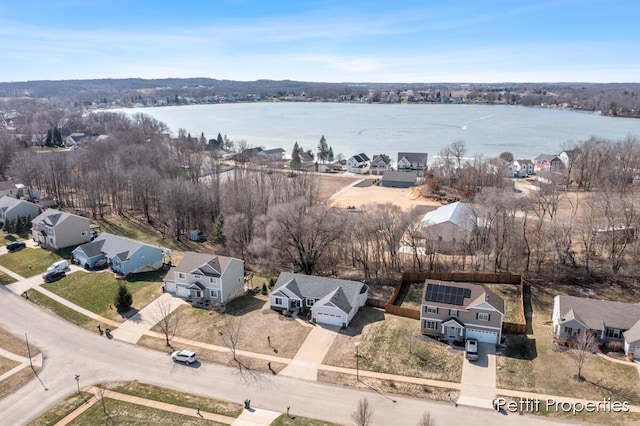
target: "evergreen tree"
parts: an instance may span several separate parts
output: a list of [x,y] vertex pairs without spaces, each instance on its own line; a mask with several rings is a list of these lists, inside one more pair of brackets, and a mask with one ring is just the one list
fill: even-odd
[[292,157],[290,167],[293,170],[299,170],[301,166],[300,154],[301,150],[296,140],[292,152]]
[[213,235],[212,239],[214,243],[219,244],[224,244],[225,242],[225,237],[223,233],[224,221],[224,216],[221,214],[219,214],[216,219],[214,226]]
[[325,138],[323,134],[322,136],[318,146],[318,160],[326,161],[328,158],[329,148]]
[[218,132],[217,139],[217,147],[218,149],[222,149],[224,146],[224,140],[221,134],[219,133]]
[[326,159],[330,162],[333,162],[334,160],[334,153],[332,147],[329,147],[328,154],[328,158]]
[[120,282],[117,292],[114,299],[114,304],[118,312],[125,312],[129,310],[132,305],[132,296],[130,292],[125,283]]
[[45,143],[45,146],[50,147],[54,146],[53,145],[53,134],[51,129],[50,128],[47,132]]
[[200,147],[205,147],[207,144],[207,139],[205,137],[204,133],[202,132],[200,137],[199,142]]
[[63,146],[63,141],[60,130],[59,129],[57,126],[55,126],[53,132],[53,144],[57,146]]

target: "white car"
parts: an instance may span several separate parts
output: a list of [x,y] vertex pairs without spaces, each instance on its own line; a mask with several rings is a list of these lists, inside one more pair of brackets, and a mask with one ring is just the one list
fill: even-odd
[[174,362],[183,362],[189,365],[190,364],[197,361],[197,357],[195,353],[195,352],[188,350],[180,350],[182,351],[177,351],[173,352],[171,356]]
[[54,263],[46,270],[45,274],[49,273],[58,272],[64,272],[69,269],[68,261],[66,260],[61,260]]
[[478,358],[478,341],[475,339],[468,339],[467,338],[465,347],[466,351],[466,358],[471,361],[472,360],[477,360]]

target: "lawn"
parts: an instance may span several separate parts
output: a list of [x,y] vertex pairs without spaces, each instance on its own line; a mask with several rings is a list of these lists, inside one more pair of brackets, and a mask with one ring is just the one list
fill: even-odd
[[0,375],[1,375],[9,371],[20,364],[20,363],[4,357],[0,356]]
[[135,274],[126,280],[119,280],[109,271],[97,272],[88,272],[81,271],[68,275],[59,281],[44,285],[47,289],[79,306],[104,317],[118,321],[127,320],[118,313],[113,304],[115,294],[120,283],[125,283],[133,297],[133,309],[140,310],[157,298],[161,293],[162,282],[160,278],[161,272],[154,272]]
[[160,425],[190,426],[193,425],[222,425],[216,422],[197,417],[193,417],[116,400],[104,398],[104,408],[102,403],[98,402],[71,422],[68,424],[71,426],[92,426],[104,424],[107,425],[134,425],[138,426],[147,425],[151,426]]
[[[20,356],[27,357],[28,353],[25,337],[24,335],[15,336],[0,328],[0,348],[8,351]],[[35,356],[40,353],[39,349],[33,345],[30,345],[31,356]]]
[[106,388],[112,391],[138,397],[189,408],[200,407],[202,411],[208,412],[230,417],[237,417],[241,414],[243,409],[241,405],[211,399],[195,395],[183,393],[134,381],[135,382],[117,383],[113,383],[106,386]]
[[331,426],[335,424],[317,420],[296,416],[292,412],[290,417],[285,414],[283,414],[274,420],[271,424],[271,426]]
[[484,286],[502,298],[505,303],[505,315],[503,319],[504,322],[518,323],[524,323],[524,319],[521,314],[522,308],[522,302],[519,285],[490,283],[491,284],[484,284]]
[[460,382],[463,362],[463,354],[429,338],[420,335],[419,321],[387,314],[381,310],[368,307],[359,312],[346,330],[342,330],[335,340],[324,361],[325,364],[351,368],[355,368],[355,343],[359,342],[358,350],[360,358],[359,369],[416,377],[455,382]]
[[402,307],[405,308],[412,309],[420,311],[423,298],[424,290],[425,286],[424,281],[420,283],[411,283],[407,294],[402,302]]
[[583,370],[585,381],[579,382],[573,379],[573,375],[577,373],[577,368],[566,352],[552,350],[552,327],[550,323],[553,295],[558,291],[540,287],[532,287],[532,302],[534,311],[532,336],[524,337],[510,336],[508,342],[512,343],[497,360],[499,368],[497,375],[498,387],[572,397],[598,400],[608,396],[613,400],[628,401],[633,404],[640,404],[640,382],[635,366],[615,363],[594,355],[590,355]]
[[0,265],[26,278],[36,275],[42,274],[53,263],[62,259],[59,255],[40,248],[33,249],[31,248],[26,248],[19,251],[0,256]]
[[12,277],[6,274],[0,272],[0,285],[5,285],[13,283],[17,281]]
[[29,300],[54,313],[64,319],[72,323],[87,329],[94,330],[96,325],[94,320],[60,303],[37,291],[32,289],[27,292]]
[[47,426],[56,424],[65,417],[78,408],[91,398],[92,394],[84,392],[79,394],[75,393],[64,400],[40,417],[29,423],[29,426]]
[[[311,329],[302,325],[290,318],[280,315],[269,308],[268,296],[259,294],[239,297],[228,304],[224,313],[219,313],[189,306],[180,306],[177,311],[180,315],[178,336],[192,340],[225,346],[220,332],[232,322],[238,320],[242,323],[241,335],[237,348],[241,350],[275,355],[277,349],[277,356],[292,358],[306,338]],[[270,336],[271,344],[270,348],[266,336]],[[154,331],[161,332],[160,327],[154,327]]]

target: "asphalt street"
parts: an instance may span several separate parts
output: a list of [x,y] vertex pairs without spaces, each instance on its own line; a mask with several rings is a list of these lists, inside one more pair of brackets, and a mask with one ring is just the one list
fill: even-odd
[[422,400],[278,376],[261,376],[257,380],[240,377],[235,369],[212,363],[206,363],[188,366],[173,363],[167,354],[100,336],[62,320],[0,286],[0,326],[19,336],[28,333],[29,343],[43,352],[44,362],[39,374],[40,380],[34,379],[22,388],[0,400],[1,424],[23,425],[36,418],[76,391],[75,375],[79,375],[79,387],[109,382],[135,380],[180,391],[241,404],[248,397],[254,407],[285,412],[289,405],[291,414],[320,419],[340,424],[352,424],[351,416],[361,398],[366,397],[375,408],[373,422],[377,425],[415,425],[424,412],[429,412],[438,424],[461,424],[472,421],[474,425],[550,425],[558,422],[531,416],[503,415],[490,410]]

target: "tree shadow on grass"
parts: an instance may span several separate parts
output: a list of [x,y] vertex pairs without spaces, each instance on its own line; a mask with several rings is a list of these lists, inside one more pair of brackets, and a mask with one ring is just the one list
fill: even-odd
[[346,335],[352,337],[361,335],[365,326],[378,322],[384,321],[385,317],[385,313],[382,309],[365,306],[354,317],[349,326],[340,330],[340,334]]
[[502,355],[507,357],[531,361],[537,358],[536,340],[530,338],[525,335],[506,335],[506,348],[502,351]]
[[637,394],[628,393],[628,390],[621,387],[619,387],[614,384],[613,385],[607,384],[601,384],[590,380],[583,375],[582,379],[587,383],[592,386],[603,392],[605,397],[611,397],[611,401],[626,401],[632,404],[636,405],[640,403],[640,399]]

